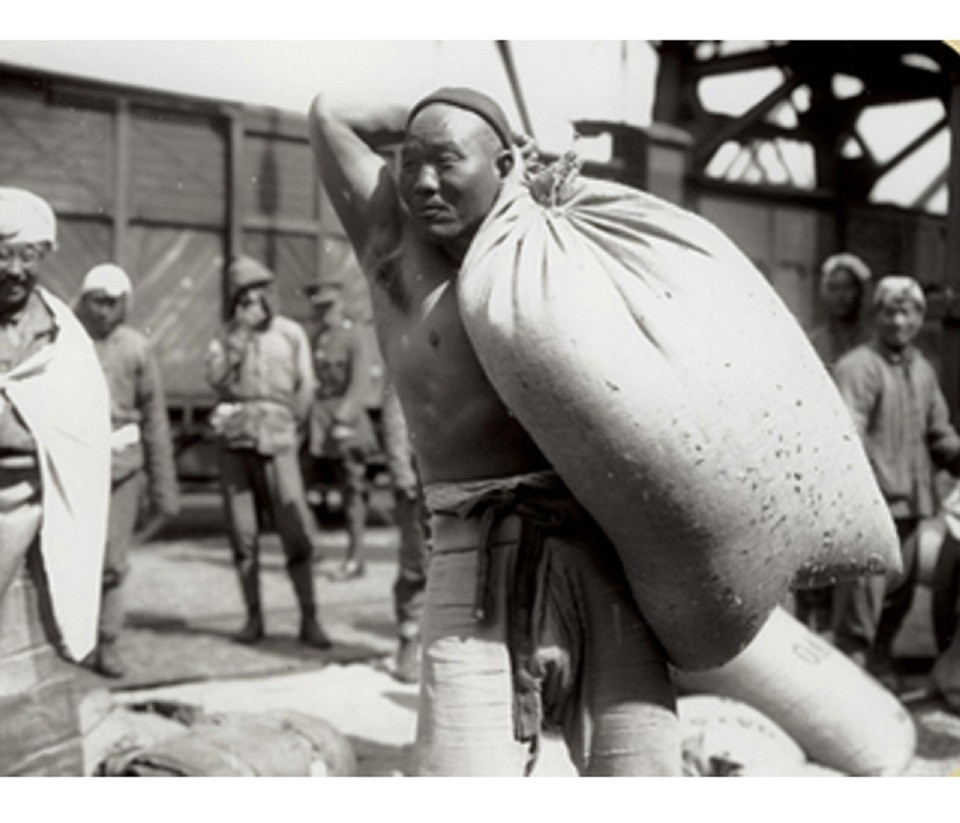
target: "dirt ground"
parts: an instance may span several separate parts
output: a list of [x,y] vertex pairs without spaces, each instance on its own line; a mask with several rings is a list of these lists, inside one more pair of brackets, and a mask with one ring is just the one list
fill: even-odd
[[[121,680],[108,680],[84,669],[78,675],[87,727],[96,727],[108,709],[159,700],[174,701],[212,712],[260,712],[275,709],[295,710],[326,720],[349,740],[357,759],[358,776],[395,776],[407,774],[416,721],[417,687],[398,682],[391,674],[396,643],[391,594],[396,565],[397,536],[385,508],[373,508],[367,539],[367,572],[361,579],[333,583],[326,575],[337,566],[346,546],[345,532],[334,524],[320,530],[315,570],[322,620],[335,645],[330,651],[308,650],[295,641],[299,614],[284,571],[282,553],[275,536],[267,536],[263,548],[262,581],[268,638],[254,646],[239,645],[229,638],[242,622],[243,612],[216,496],[207,492],[187,495],[182,515],[151,541],[133,548],[127,589],[128,627],[120,642],[129,673]],[[919,775],[949,774],[960,768],[960,721],[929,693],[929,669],[934,651],[927,612],[928,602],[922,593],[895,648],[907,675],[906,702],[918,726],[918,755],[907,774]],[[575,773],[558,738],[548,736],[534,776],[570,776]],[[87,772],[118,742],[105,724],[93,732]]]

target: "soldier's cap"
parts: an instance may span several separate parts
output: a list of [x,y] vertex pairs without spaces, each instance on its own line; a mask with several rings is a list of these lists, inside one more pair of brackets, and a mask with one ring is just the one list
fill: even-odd
[[911,300],[922,310],[926,310],[926,298],[920,285],[914,278],[904,275],[895,274],[885,276],[879,280],[873,295],[873,303],[875,308],[879,308],[889,303],[905,300]]
[[275,278],[272,272],[256,260],[248,256],[242,255],[232,259],[227,268],[228,288],[231,301],[235,300],[238,295],[244,290],[254,286],[273,283]]
[[56,220],[53,210],[47,202],[38,196],[23,189],[7,187],[0,187],[0,242],[48,244],[51,249],[56,248]]
[[81,286],[81,295],[97,291],[102,291],[110,298],[118,298],[132,293],[132,283],[124,270],[115,264],[106,263],[95,266],[88,271]]
[[338,275],[328,275],[327,277],[315,281],[303,287],[302,292],[311,298],[315,298],[320,295],[327,295],[334,296],[342,293],[344,282],[343,278]]
[[508,119],[499,104],[486,94],[469,88],[461,87],[443,87],[421,99],[410,110],[407,120],[407,129],[418,113],[426,107],[433,104],[444,104],[470,111],[488,123],[500,139],[505,148],[510,148],[514,142]]

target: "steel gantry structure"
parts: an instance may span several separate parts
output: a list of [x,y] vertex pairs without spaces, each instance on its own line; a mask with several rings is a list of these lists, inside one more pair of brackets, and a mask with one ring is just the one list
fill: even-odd
[[[734,44],[724,41],[659,41],[653,44],[659,56],[652,121],[681,129],[691,138],[685,173],[691,186],[725,184],[732,189],[741,185],[753,192],[822,199],[831,203],[838,222],[833,242],[841,245],[855,240],[849,219],[853,209],[870,206],[879,183],[946,136],[950,147],[932,164],[911,167],[923,169],[907,207],[918,221],[937,211],[937,231],[912,242],[928,247],[905,259],[875,257],[883,264],[915,275],[937,295],[933,320],[939,324],[937,352],[945,391],[955,411],[960,408],[960,53],[946,41],[774,41]],[[899,106],[924,101],[941,106],[937,115],[917,129],[902,128],[908,138],[891,153],[879,157],[863,129],[864,117],[883,110],[896,119]],[[758,96],[736,113],[720,112],[704,103],[704,85],[725,78],[743,78],[764,72],[769,82]],[[784,146],[804,146],[812,173],[800,183],[787,172],[772,180],[761,161],[763,150],[786,165]],[[925,265],[911,266],[922,251]]]

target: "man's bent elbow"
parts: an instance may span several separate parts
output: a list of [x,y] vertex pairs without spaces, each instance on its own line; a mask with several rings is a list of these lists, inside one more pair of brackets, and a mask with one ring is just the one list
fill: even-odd
[[308,127],[309,139],[315,150],[317,147],[317,140],[329,122],[330,114],[327,102],[322,94],[315,95],[315,97],[308,111]]
[[309,109],[309,117],[310,121],[319,124],[324,123],[330,116],[329,107],[326,96],[322,93],[318,93],[313,99]]

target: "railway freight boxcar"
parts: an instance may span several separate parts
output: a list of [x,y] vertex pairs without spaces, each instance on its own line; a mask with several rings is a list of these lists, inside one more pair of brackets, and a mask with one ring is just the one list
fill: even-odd
[[[76,299],[84,273],[94,264],[112,260],[130,273],[135,289],[129,322],[149,335],[161,365],[176,443],[179,475],[185,481],[211,479],[215,472],[214,451],[205,420],[215,399],[204,381],[202,355],[225,315],[225,262],[234,253],[248,253],[262,260],[276,273],[283,312],[311,328],[310,305],[300,291],[305,284],[333,275],[344,276],[349,312],[373,338],[367,288],[346,238],[317,180],[307,138],[305,117],[233,103],[158,92],[0,65],[0,179],[3,185],[25,187],[48,199],[59,216],[59,251],[44,270],[44,284],[70,303]],[[369,403],[374,413],[378,410],[381,367],[377,363]]]

